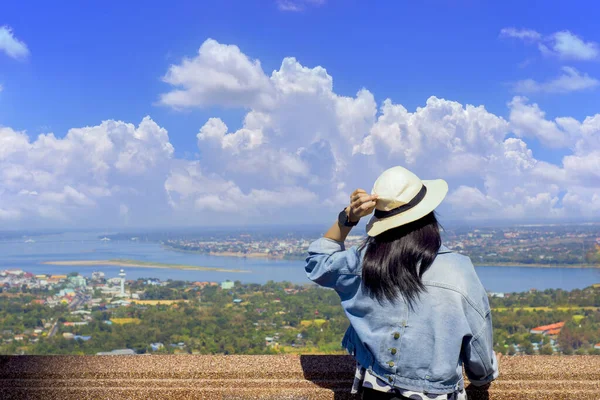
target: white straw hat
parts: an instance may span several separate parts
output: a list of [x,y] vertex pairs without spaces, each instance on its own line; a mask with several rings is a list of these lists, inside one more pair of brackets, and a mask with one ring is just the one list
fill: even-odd
[[442,179],[421,181],[415,174],[400,166],[396,166],[385,171],[379,176],[374,185],[371,194],[378,194],[374,215],[368,223],[366,228],[368,236],[375,236],[388,230],[418,220],[433,211],[444,199],[448,191],[448,183]]

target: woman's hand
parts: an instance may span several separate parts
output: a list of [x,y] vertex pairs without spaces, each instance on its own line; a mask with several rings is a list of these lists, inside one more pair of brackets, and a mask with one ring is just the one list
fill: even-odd
[[376,205],[377,195],[369,195],[365,190],[361,189],[356,189],[350,197],[350,205],[346,209],[348,220],[352,222],[356,222],[360,220],[363,216],[369,215],[374,210]]

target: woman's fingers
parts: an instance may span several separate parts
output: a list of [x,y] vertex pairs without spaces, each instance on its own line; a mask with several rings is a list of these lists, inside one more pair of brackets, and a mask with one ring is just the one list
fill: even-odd
[[377,197],[376,195],[369,195],[365,193],[360,195],[351,203],[351,208],[358,208],[363,204],[376,201]]
[[[376,205],[376,201],[374,199],[372,200],[368,200],[362,203],[356,205],[356,207],[352,207],[352,214],[358,217],[362,217],[367,215],[371,213],[374,209]],[[368,196],[369,198],[372,196]]]
[[360,210],[365,211],[371,210],[376,206],[376,202],[374,201],[370,201],[366,202],[361,205],[360,206]]
[[356,189],[351,195],[350,197],[350,201],[351,203],[355,201],[361,194],[366,194],[366,191],[362,189]]
[[350,212],[356,219],[371,213],[375,207],[377,198],[377,195],[371,195],[362,189],[356,189],[352,194],[350,198]]

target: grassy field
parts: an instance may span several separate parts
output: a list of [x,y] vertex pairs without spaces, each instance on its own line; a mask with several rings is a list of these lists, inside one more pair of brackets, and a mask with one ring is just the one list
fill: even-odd
[[141,323],[141,320],[138,318],[111,318],[113,319],[109,320],[115,324],[119,324],[119,325],[131,323],[137,324]]
[[313,324],[319,327],[326,323],[327,321],[324,319],[315,319],[313,320],[303,320],[300,322],[301,326],[306,327],[313,325]]
[[574,315],[572,318],[574,322],[578,324],[579,323],[586,317],[583,315]]

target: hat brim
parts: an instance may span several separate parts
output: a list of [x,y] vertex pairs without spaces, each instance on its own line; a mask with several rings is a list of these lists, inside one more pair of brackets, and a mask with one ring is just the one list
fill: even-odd
[[423,180],[422,183],[426,186],[427,190],[425,197],[414,207],[402,213],[386,218],[380,219],[374,216],[370,220],[367,225],[366,230],[368,236],[376,236],[390,229],[398,227],[417,220],[425,216],[435,209],[444,199],[448,191],[448,186],[447,182],[441,179],[435,180]]

